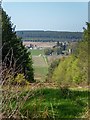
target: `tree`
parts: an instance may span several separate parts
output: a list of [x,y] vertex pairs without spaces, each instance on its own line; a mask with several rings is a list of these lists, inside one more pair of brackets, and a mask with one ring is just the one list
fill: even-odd
[[44,51],[45,55],[52,55],[53,50],[50,48],[46,48]]
[[60,62],[60,59],[57,59],[53,61],[50,65],[48,69],[47,80],[50,81],[51,81],[52,76],[55,69],[56,68],[57,68]]
[[32,65],[32,61],[30,53],[31,52],[27,52],[27,50],[23,45],[21,41],[21,38],[18,38],[15,31],[15,26],[12,24],[11,19],[6,13],[2,8],[2,47],[3,45],[2,52],[2,57],[3,69],[7,68],[8,69],[12,69],[12,70],[14,74],[15,77],[18,73],[24,73],[26,79],[30,82],[34,80],[34,77]]
[[[75,52],[71,55],[63,60],[61,61],[60,59],[60,62],[57,68],[56,67],[54,71],[51,79],[55,81],[57,81],[61,84],[70,84],[68,85],[72,84],[83,85],[87,85],[88,81],[88,73],[90,70],[88,71],[89,66],[88,62],[89,64],[90,59],[89,54],[88,45],[90,37],[90,23],[87,23],[87,29],[85,29],[84,28],[83,37],[82,41],[78,42],[76,50],[76,52]],[[89,61],[88,60],[89,57]]]

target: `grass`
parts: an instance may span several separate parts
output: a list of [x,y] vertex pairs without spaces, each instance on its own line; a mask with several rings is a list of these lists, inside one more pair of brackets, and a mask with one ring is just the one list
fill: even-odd
[[[38,50],[30,50],[32,55],[33,63],[34,72],[36,81],[40,82],[38,81],[42,82],[45,81],[48,71],[48,66],[47,59],[44,55],[44,50],[40,50],[36,49]],[[40,56],[39,57],[39,55],[40,55]]]
[[30,50],[33,57],[34,55],[39,56],[40,54],[43,55],[44,55],[44,50],[42,49],[43,50],[35,49],[37,50],[31,49],[33,50]]
[[[47,75],[48,71],[48,67],[46,66],[47,67],[43,66],[45,67],[39,66],[34,66],[34,71],[35,69],[34,74],[35,72],[35,76],[36,80],[38,77],[41,82],[46,81],[45,80],[45,79]],[[44,81],[42,81],[42,80],[43,80]]]
[[[85,108],[87,105],[88,98],[87,97],[87,91],[70,91],[70,95],[66,96],[62,96],[61,91],[58,89],[42,89],[34,92],[35,96],[36,97],[32,97],[32,98],[27,100],[25,104],[22,108],[21,110],[25,116],[26,113],[25,112],[26,110],[30,111],[29,116],[30,114],[29,118],[32,114],[32,117],[34,117],[36,113],[37,116],[37,117],[52,118],[80,118],[84,111],[85,113]],[[31,111],[35,112],[35,113],[31,113]]]
[[[48,119],[52,119],[54,120],[62,118],[66,119],[75,118],[82,118],[82,117],[85,113],[87,109],[88,103],[88,95],[90,95],[90,92],[86,91],[87,90],[82,91],[76,90],[68,90],[69,94],[63,94],[63,91],[57,88],[58,89],[48,88],[41,88],[33,91],[27,90],[23,90],[23,92],[19,94],[19,99],[20,100],[16,101],[16,97],[12,98],[11,103],[13,107],[12,109],[16,108],[15,107],[15,104],[18,103],[21,105],[19,108],[20,111],[23,116],[27,116],[28,118],[28,120],[34,118],[40,119],[41,118],[43,120],[44,118]],[[28,99],[25,100],[27,101],[24,101],[23,96],[27,96],[28,93]],[[9,101],[7,101],[7,104],[9,104]],[[11,108],[10,109],[11,111]]]
[[45,77],[48,72],[48,68],[46,67],[35,67],[35,72],[39,74],[39,72],[42,76],[43,74]]

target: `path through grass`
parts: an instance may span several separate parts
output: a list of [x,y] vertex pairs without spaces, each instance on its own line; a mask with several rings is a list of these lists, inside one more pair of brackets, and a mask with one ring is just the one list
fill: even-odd
[[33,64],[34,72],[34,77],[37,82],[43,82],[47,79],[46,78],[48,71],[48,65],[47,60],[44,54],[44,50],[43,49],[41,50],[35,49],[37,50],[30,50],[32,55]]

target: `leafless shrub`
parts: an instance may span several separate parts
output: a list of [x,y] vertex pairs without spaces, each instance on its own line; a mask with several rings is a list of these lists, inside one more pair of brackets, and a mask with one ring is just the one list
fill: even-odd
[[[25,87],[28,86],[29,83],[25,82],[24,78],[17,78],[19,79],[23,79],[23,82],[25,83],[21,84],[22,82],[15,81],[15,77],[16,73],[18,75],[19,72],[22,71],[21,66],[24,61],[21,63],[20,64],[17,68],[15,68],[16,66],[17,61],[21,58],[18,58],[17,60],[14,59],[13,50],[14,49],[10,48],[6,56],[5,55],[5,60],[4,58],[3,62],[0,62],[0,75],[1,77],[0,84],[1,82],[0,86],[0,90],[1,94],[0,99],[1,97],[0,105],[1,105],[0,109],[1,107],[0,119],[16,119],[18,120],[22,118],[27,118],[27,116],[23,116],[20,111],[20,110],[22,106],[26,101],[27,100],[29,95],[31,91],[29,89],[28,92],[25,96],[20,97],[20,96],[23,92],[26,89],[22,89],[22,84],[24,88]],[[11,53],[10,59],[9,63],[10,61],[10,63],[8,67],[7,68],[6,62],[8,59],[8,55],[10,55]],[[13,68],[12,66],[12,58],[14,61]],[[1,49],[2,51],[3,46]],[[21,57],[23,55],[19,56]],[[21,77],[23,76],[22,74]]]

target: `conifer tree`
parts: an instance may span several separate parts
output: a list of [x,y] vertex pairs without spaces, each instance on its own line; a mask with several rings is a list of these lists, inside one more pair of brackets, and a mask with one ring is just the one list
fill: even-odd
[[13,72],[15,75],[15,77],[18,73],[22,73],[24,74],[26,79],[30,82],[33,82],[34,80],[34,76],[33,72],[32,61],[31,56],[29,52],[27,52],[27,50],[23,45],[21,39],[22,38],[18,38],[15,31],[15,26],[12,24],[11,19],[2,8],[2,48],[3,46],[2,51],[2,58],[3,66],[7,68],[12,68]]

